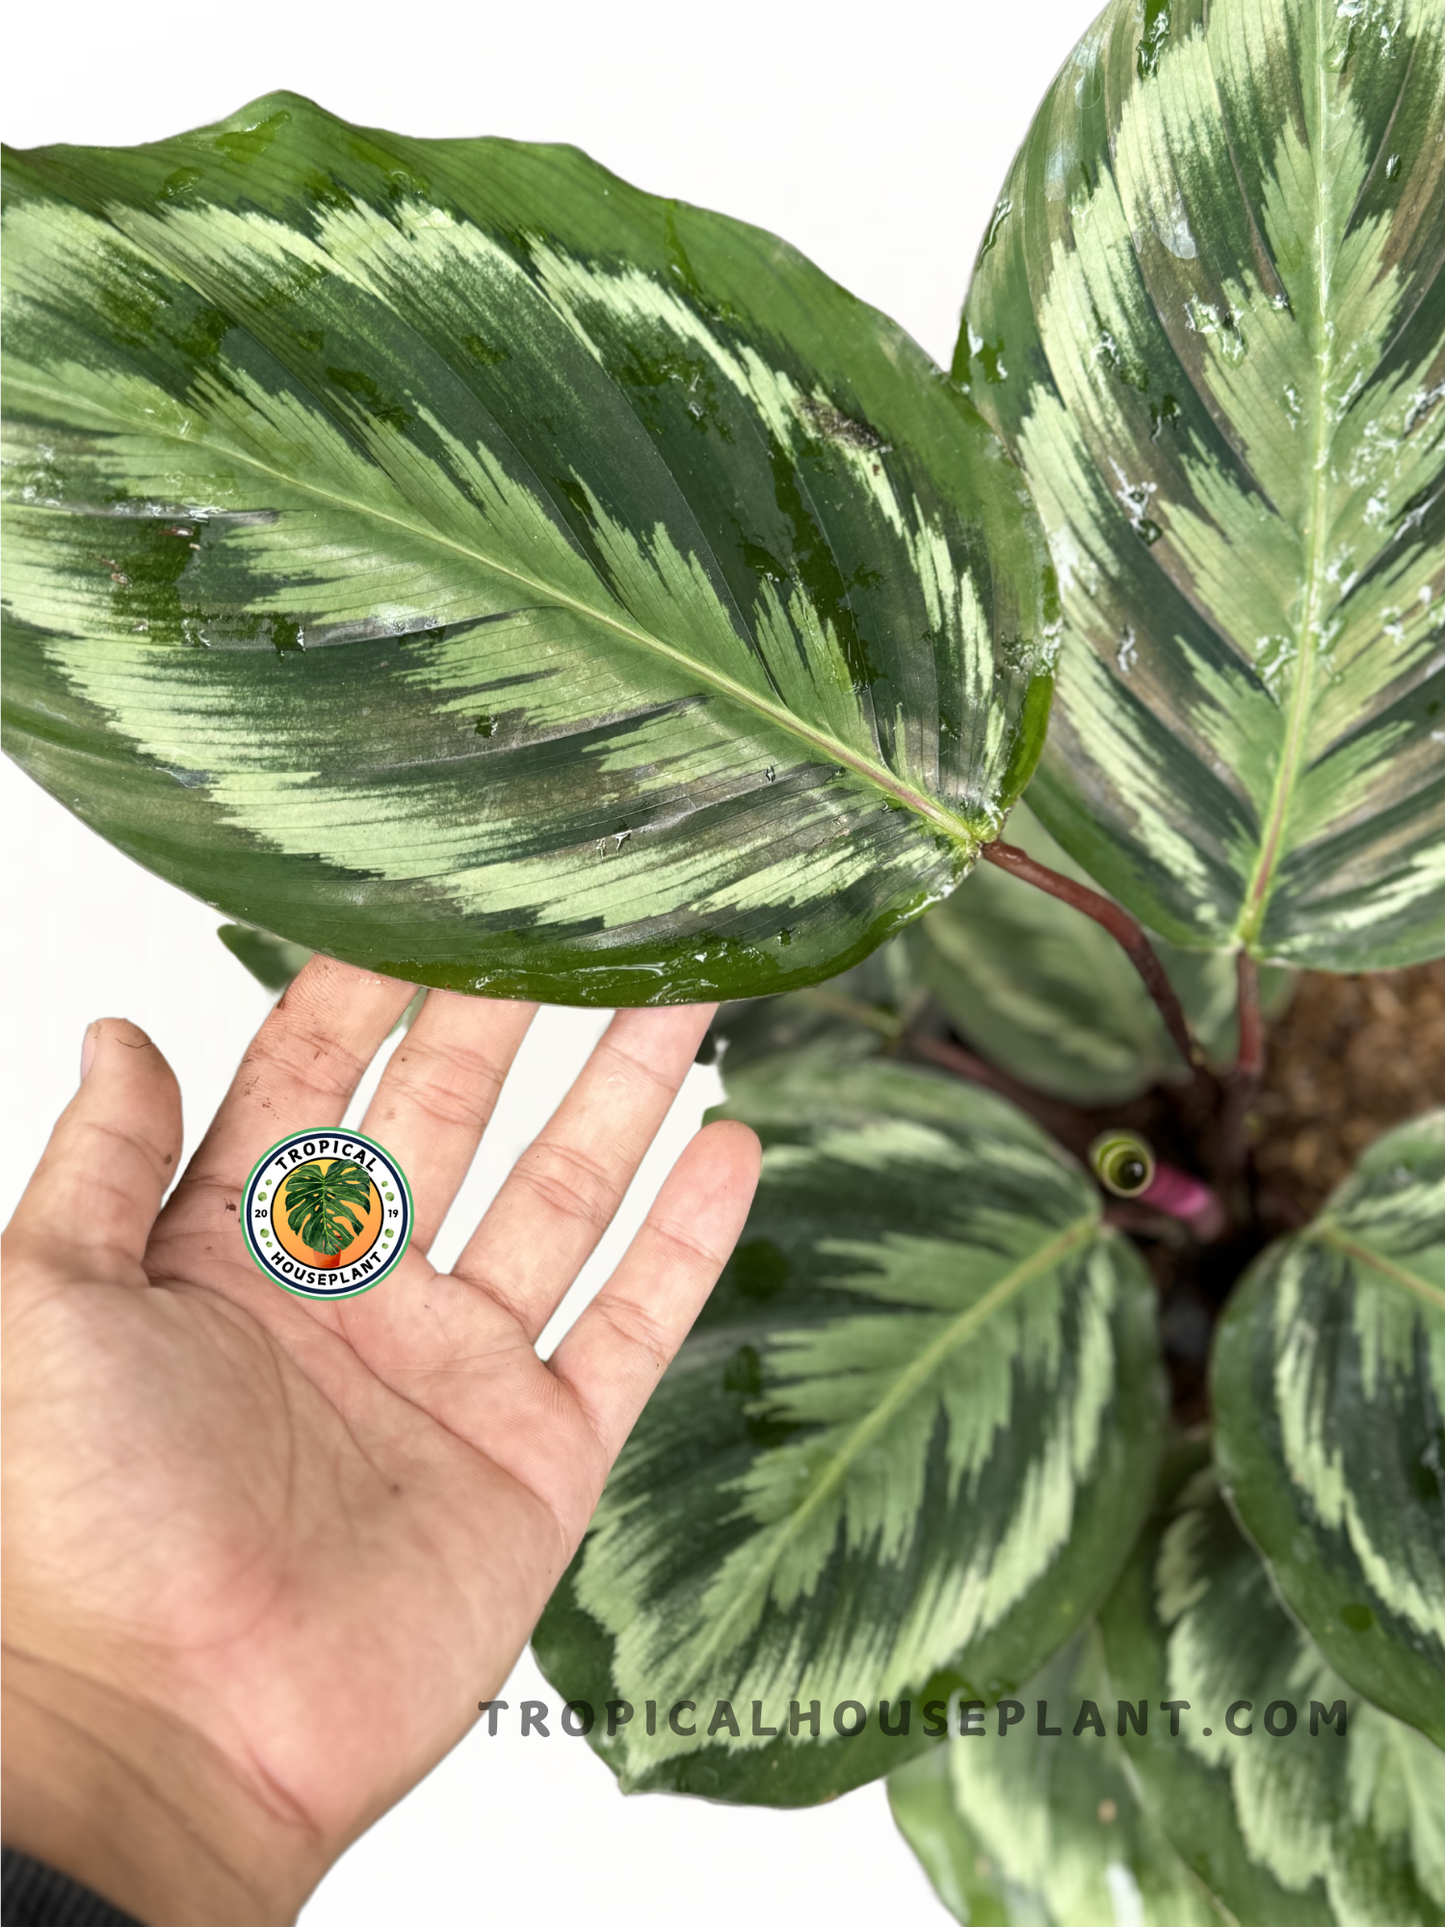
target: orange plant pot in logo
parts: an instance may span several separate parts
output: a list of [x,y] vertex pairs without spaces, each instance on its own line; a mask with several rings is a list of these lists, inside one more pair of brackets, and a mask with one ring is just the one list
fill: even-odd
[[297,1295],[315,1298],[348,1297],[371,1288],[391,1273],[407,1249],[412,1229],[412,1199],[405,1175],[384,1147],[361,1133],[336,1127],[296,1132],[272,1146],[252,1170],[243,1194],[240,1226],[251,1257],[273,1282]]

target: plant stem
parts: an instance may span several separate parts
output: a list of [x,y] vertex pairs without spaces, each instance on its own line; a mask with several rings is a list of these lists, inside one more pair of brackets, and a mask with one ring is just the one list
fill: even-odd
[[1264,1026],[1260,998],[1257,965],[1242,948],[1237,958],[1237,975],[1239,991],[1239,1048],[1235,1074],[1237,1078],[1251,1078],[1256,1087],[1264,1069]]
[[1169,1033],[1185,1063],[1201,1075],[1203,1067],[1180,1001],[1142,927],[1122,907],[1101,893],[1047,868],[1018,847],[996,840],[982,846],[980,854],[995,865],[1069,904],[1102,925],[1124,949],[1160,1012]]
[[1247,1156],[1247,1118],[1259,1090],[1264,1062],[1264,1025],[1260,1001],[1257,965],[1242,947],[1237,956],[1238,1010],[1238,1051],[1221,1114],[1218,1154],[1218,1176],[1221,1189],[1232,1185],[1243,1173]]
[[890,1015],[876,1006],[833,990],[825,985],[806,986],[796,994],[816,1007],[847,1017],[876,1031],[891,1041],[895,1041],[902,1036],[907,1026],[904,1018]]
[[[1097,1134],[1098,1116],[1039,1093],[954,1042],[910,1031],[904,1040],[914,1054],[1006,1096],[1043,1126],[1062,1146],[1087,1162],[1088,1148]],[[1127,1202],[1111,1220],[1130,1230],[1144,1229],[1159,1236],[1161,1224],[1174,1225],[1186,1242],[1185,1233],[1206,1244],[1217,1238],[1227,1223],[1225,1209],[1216,1194],[1195,1177],[1162,1163],[1150,1190]],[[1109,1200],[1110,1212],[1122,1201]]]
[[1063,1145],[1083,1158],[1096,1126],[1072,1106],[1044,1095],[997,1069],[955,1042],[910,1031],[905,1040],[911,1051],[939,1066],[1011,1099]]

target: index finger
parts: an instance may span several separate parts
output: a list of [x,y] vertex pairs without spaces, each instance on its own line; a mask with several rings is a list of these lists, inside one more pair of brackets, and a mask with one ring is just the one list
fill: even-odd
[[165,1269],[165,1249],[173,1240],[190,1239],[236,1201],[251,1169],[272,1144],[291,1132],[339,1124],[367,1067],[414,994],[413,986],[319,956],[308,962],[257,1032],[213,1121],[158,1220],[150,1251],[152,1262]]

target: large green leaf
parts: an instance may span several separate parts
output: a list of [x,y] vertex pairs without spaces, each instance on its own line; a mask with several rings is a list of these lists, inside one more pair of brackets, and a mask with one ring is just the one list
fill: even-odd
[[[1058,1726],[1054,1735],[1040,1736],[1032,1716],[1000,1735],[989,1708],[968,1735],[956,1737],[889,1776],[889,1797],[894,1816],[948,1909],[968,1927],[1213,1927],[1232,1919],[1165,1836],[1144,1805],[1117,1732],[1098,1630],[1094,1626],[1019,1691],[1030,1716],[1041,1700]],[[1328,1914],[1288,1908],[1258,1917],[1260,1927],[1326,1927]],[[1105,1726],[1102,1735],[1090,1720],[1078,1734],[1070,1730],[1087,1708]]]
[[[1090,917],[991,864],[982,862],[948,900],[911,927],[902,940],[913,956],[919,980],[937,999],[957,1031],[986,1059],[1043,1092],[1080,1104],[1096,1105],[1128,1099],[1157,1083],[1186,1079],[1190,1075],[1138,973],[1115,939]],[[1231,1065],[1237,1052],[1237,974],[1234,957],[1221,952],[1188,951],[1156,938],[1155,946],[1208,1061],[1218,1070]],[[1006,837],[1045,865],[1083,882],[1088,877],[1021,802],[1010,815]],[[1267,1016],[1278,1015],[1292,991],[1293,972],[1265,967],[1259,985]]]
[[218,906],[283,938],[422,982],[569,1002],[640,1003],[774,990],[839,970],[952,887],[1028,776],[1042,739],[1051,687],[1047,551],[1020,477],[978,415],[904,334],[767,233],[632,189],[574,150],[497,141],[417,141],[346,125],[294,95],[274,95],[216,127],[141,149],[42,149],[7,160],[6,293],[10,750],[59,798],[131,855]]
[[1234,1504],[1268,1562],[1280,1591],[1341,1676],[1400,1718],[1415,1723],[1445,1746],[1445,1111],[1438,1111],[1377,1141],[1308,1230],[1269,1249],[1235,1294],[1218,1333],[1213,1375],[1220,1465]]
[[[1026,1677],[1070,1636],[1116,1573],[1149,1505],[1163,1405],[1151,1283],[1132,1247],[1101,1223],[1099,1194],[1084,1174],[1012,1106],[958,1080],[856,1055],[861,1029],[839,1043],[828,1037],[729,1077],[726,1114],[747,1119],[764,1139],[762,1184],[738,1251],[619,1459],[588,1537],[537,1629],[542,1668],[570,1698],[628,1700],[639,1714],[609,1739],[600,1720],[592,1738],[628,1789],[664,1788],[780,1805],[809,1803],[888,1770],[923,1744],[923,1703],[958,1686],[994,1691]],[[789,1703],[818,1701],[820,1741],[788,1737]],[[878,1701],[913,1701],[907,1738],[879,1732]],[[667,1733],[666,1707],[683,1696],[698,1703],[696,1737]],[[869,1712],[860,1738],[836,1737],[833,1709],[852,1699]],[[740,1733],[707,1732],[721,1700],[734,1707]],[[657,1702],[659,1733],[645,1732],[643,1701]]]
[[[1113,1690],[1122,1698],[1151,1700],[1148,1733],[1124,1735],[1145,1804],[1184,1858],[1246,1927],[1333,1919],[1341,1927],[1439,1927],[1445,1920],[1445,1755],[1412,1727],[1352,1695],[1318,1648],[1279,1605],[1262,1564],[1236,1529],[1207,1466],[1184,1485],[1163,1528],[1151,1528],[1100,1615]],[[1184,1701],[1176,1739],[1159,1703]]]
[[1233,948],[1332,970],[1403,964],[1445,951],[1445,675],[1440,652],[1445,593],[1445,180],[1445,0],[1114,0],[1062,68],[1015,163],[977,261],[954,373],[1004,432],[1034,487],[1064,584],[1066,632],[1054,729],[1031,801],[1078,861],[1153,928],[1186,947]]

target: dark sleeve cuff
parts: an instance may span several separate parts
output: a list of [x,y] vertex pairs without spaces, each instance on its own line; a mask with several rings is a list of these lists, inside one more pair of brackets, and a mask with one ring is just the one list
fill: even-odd
[[144,1927],[132,1916],[122,1912],[69,1877],[14,1849],[5,1848],[0,1856],[0,1927]]

